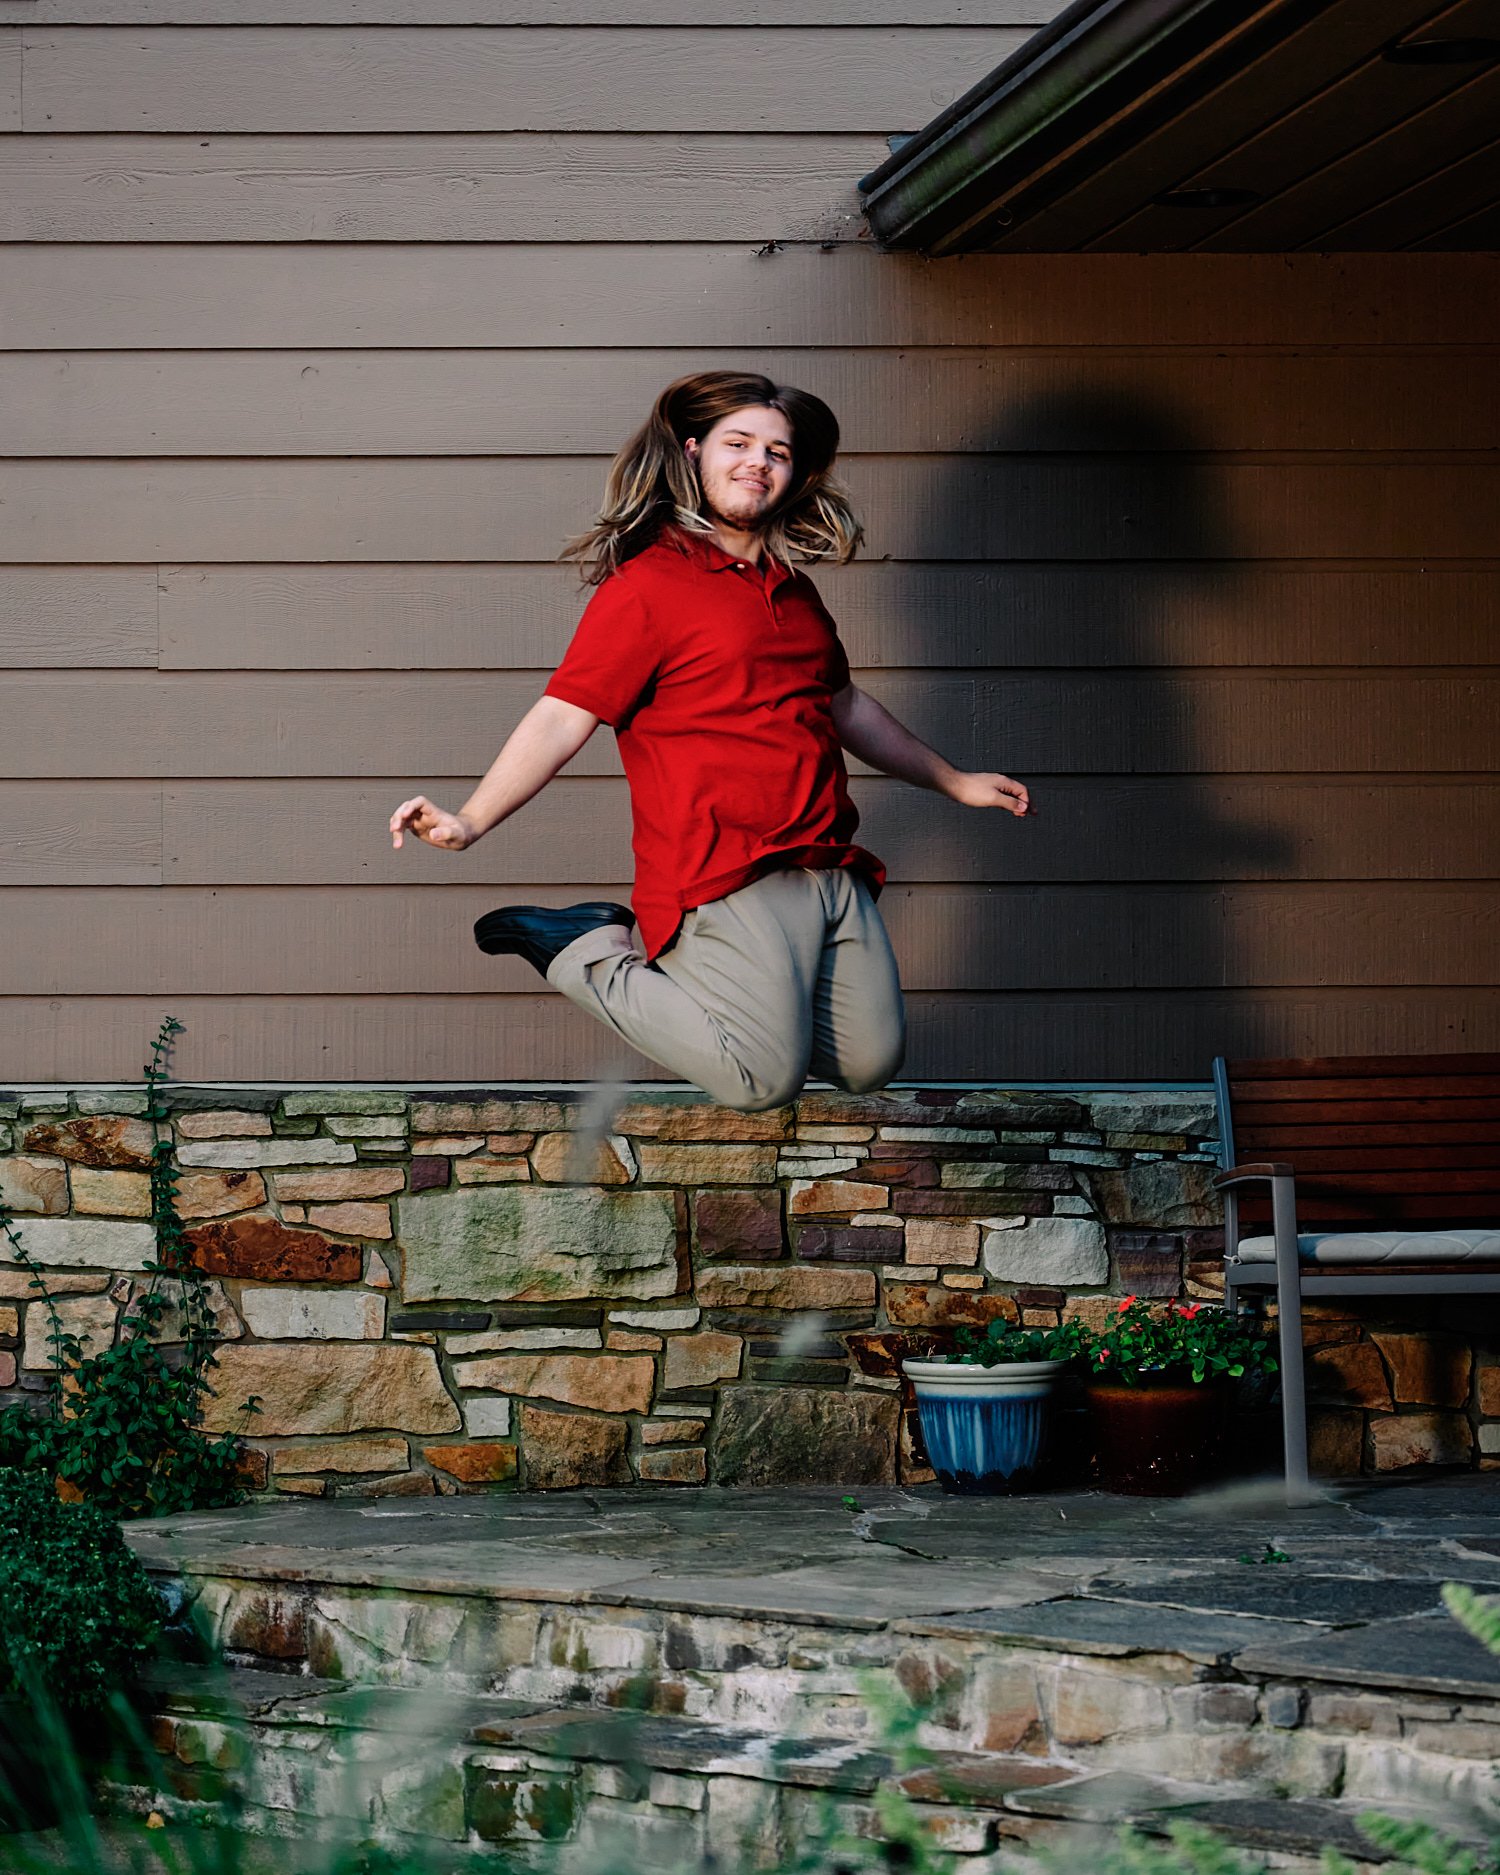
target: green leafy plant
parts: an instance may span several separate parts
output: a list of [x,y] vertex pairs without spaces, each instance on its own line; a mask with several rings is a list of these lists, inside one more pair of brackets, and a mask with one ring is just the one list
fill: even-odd
[[[38,1416],[17,1405],[0,1412],[0,1458],[53,1473],[63,1491],[126,1517],[232,1504],[243,1498],[241,1439],[231,1432],[210,1439],[199,1426],[220,1339],[205,1286],[175,1206],[176,1170],[160,1092],[167,1049],[182,1025],[168,1016],[159,1029],[145,1075],[154,1140],[149,1177],[156,1251],[124,1310],[114,1344],[90,1355],[64,1325],[41,1268],[27,1252],[9,1213],[0,1209],[0,1227],[47,1313],[53,1364],[47,1411]],[[164,1336],[170,1318],[176,1339]]]
[[1175,1302],[1156,1310],[1133,1295],[1122,1300],[1113,1323],[1090,1339],[1089,1367],[1096,1379],[1132,1386],[1161,1377],[1198,1384],[1217,1378],[1237,1378],[1252,1372],[1274,1373],[1277,1367],[1268,1328],[1248,1318],[1238,1317],[1219,1307]]
[[953,1354],[933,1357],[970,1365],[986,1366],[1016,1363],[1075,1359],[1089,1352],[1092,1340],[1081,1321],[1069,1320],[1056,1327],[1019,1327],[997,1320],[980,1329],[962,1327],[957,1330]]
[[1500,1598],[1479,1596],[1471,1587],[1461,1583],[1448,1583],[1443,1590],[1443,1600],[1450,1613],[1493,1654],[1500,1658]]
[[1268,1542],[1263,1545],[1262,1554],[1254,1555],[1247,1551],[1240,1553],[1237,1559],[1241,1564],[1255,1566],[1266,1566],[1286,1564],[1292,1560],[1289,1553]]
[[44,1686],[51,1700],[66,1711],[98,1709],[152,1648],[163,1625],[165,1608],[140,1562],[125,1544],[117,1521],[92,1505],[62,1503],[45,1473],[0,1470],[0,1602],[6,1613],[0,1632],[0,1694]]

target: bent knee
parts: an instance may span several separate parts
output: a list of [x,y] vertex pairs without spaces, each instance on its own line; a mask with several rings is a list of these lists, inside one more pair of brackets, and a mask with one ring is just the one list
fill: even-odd
[[763,1112],[786,1105],[801,1092],[805,1079],[805,1070],[789,1068],[783,1071],[756,1075],[738,1067],[703,1083],[703,1090],[718,1104],[736,1111],[748,1113]]
[[887,1086],[902,1068],[905,1052],[904,1036],[896,1038],[889,1047],[860,1061],[842,1063],[835,1081],[844,1091],[856,1094],[875,1092]]
[[800,1078],[786,1083],[751,1089],[742,1088],[706,1089],[717,1104],[744,1113],[756,1113],[770,1110],[789,1104],[801,1091],[803,1083]]

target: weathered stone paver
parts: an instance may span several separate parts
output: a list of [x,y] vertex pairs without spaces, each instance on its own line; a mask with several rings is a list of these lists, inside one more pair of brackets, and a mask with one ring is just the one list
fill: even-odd
[[[1354,1813],[1336,1803],[1317,1800],[1288,1801],[1274,1797],[1223,1798],[1184,1812],[1191,1821],[1231,1839],[1243,1849],[1320,1858],[1327,1849],[1365,1863],[1383,1863],[1397,1860],[1392,1852],[1382,1849],[1360,1830]],[[1481,1843],[1478,1831],[1471,1834],[1452,1818],[1445,1818],[1445,1827],[1463,1840]],[[1160,1830],[1173,1819],[1134,1818],[1140,1828]],[[1410,1807],[1394,1803],[1383,1807],[1394,1814],[1412,1816]]]
[[[1102,1577],[1090,1584],[1088,1594],[1118,1603],[1147,1603],[1169,1608],[1278,1619],[1341,1628],[1394,1619],[1436,1609],[1440,1604],[1441,1584],[1439,1578],[1385,1580],[1359,1575],[1308,1574],[1281,1566],[1241,1567],[1236,1573],[1181,1575],[1168,1582],[1144,1583]],[[1497,1561],[1492,1592],[1500,1593],[1500,1565]]]
[[1227,1663],[1259,1640],[1300,1639],[1303,1632],[1286,1623],[1252,1621],[1230,1615],[1207,1614],[1192,1610],[1162,1610],[1133,1604],[1076,1598],[1002,1610],[988,1609],[905,1624],[918,1632],[981,1636],[1084,1655],[1123,1659],[1145,1654],[1175,1656],[1209,1666]]
[[[1034,1599],[1069,1593],[1198,1609],[1203,1612],[1331,1622],[1364,1618],[1400,1616],[1432,1603],[1430,1585],[1485,1569],[1500,1584],[1500,1477],[1468,1476],[1436,1486],[1346,1492],[1307,1510],[1289,1510],[1272,1491],[1184,1501],[1131,1500],[1086,1493],[1025,1498],[949,1499],[933,1491],[802,1489],[592,1492],[388,1502],[356,1500],[250,1504],[233,1510],[177,1515],[130,1527],[131,1540],[150,1563],[204,1573],[234,1562],[252,1567],[271,1545],[309,1567],[386,1559],[394,1575],[431,1566],[438,1548],[482,1573],[500,1565],[505,1578],[552,1587],[559,1558],[572,1550],[619,1561],[618,1580],[699,1578],[706,1558],[721,1556],[736,1573],[765,1585],[798,1571],[854,1569],[828,1585],[848,1612],[849,1591],[873,1560],[915,1587],[927,1572],[992,1568],[997,1590],[1023,1572],[1043,1572],[1052,1586]],[[1285,1563],[1260,1561],[1268,1553],[1288,1556]]]
[[1444,1614],[1432,1613],[1348,1629],[1314,1639],[1249,1648],[1238,1663],[1247,1670],[1365,1686],[1496,1698],[1500,1693],[1500,1664],[1483,1646]]
[[594,1600],[608,1592],[632,1603],[677,1607],[692,1612],[759,1613],[860,1630],[876,1630],[916,1612],[936,1613],[957,1608],[988,1608],[1047,1595],[1049,1586],[1036,1576],[976,1565],[932,1565],[897,1553],[845,1556],[813,1566],[780,1570],[764,1575],[697,1576],[668,1570],[611,1584],[608,1590],[594,1590]]
[[1206,1803],[1212,1793],[1201,1786],[1179,1784],[1133,1772],[1109,1771],[1010,1794],[1006,1806],[1018,1812],[1081,1821],[1117,1821],[1124,1818],[1138,1819],[1152,1813],[1168,1814]]

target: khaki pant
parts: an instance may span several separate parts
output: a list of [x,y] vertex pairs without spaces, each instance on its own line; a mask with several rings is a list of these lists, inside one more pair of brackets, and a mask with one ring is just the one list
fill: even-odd
[[794,1098],[810,1074],[856,1092],[883,1086],[902,1065],[905,1020],[896,965],[885,930],[866,882],[853,870],[776,870],[724,898],[689,911],[673,948],[648,965],[635,937],[616,926],[585,934],[560,952],[547,972],[549,983],[649,1058],[698,1086],[723,1105],[748,1112],[774,1107]]

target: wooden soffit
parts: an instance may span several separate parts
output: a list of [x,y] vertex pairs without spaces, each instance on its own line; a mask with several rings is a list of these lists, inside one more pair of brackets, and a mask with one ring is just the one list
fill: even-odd
[[1500,0],[1466,0],[1442,6],[1408,0],[1078,0],[924,129],[896,144],[892,156],[860,184],[871,228],[882,244],[940,254],[973,251],[1375,251],[1500,249]]

